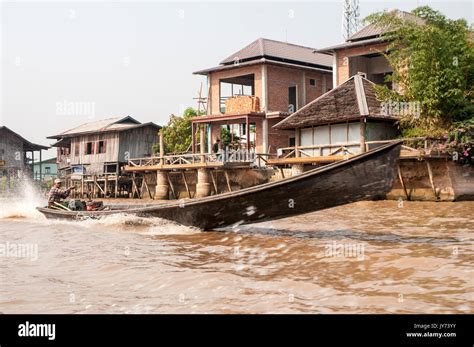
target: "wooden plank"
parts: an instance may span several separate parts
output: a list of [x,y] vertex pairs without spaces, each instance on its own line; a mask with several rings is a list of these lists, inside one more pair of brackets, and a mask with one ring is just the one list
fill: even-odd
[[116,163],[116,169],[115,186],[115,198],[119,197],[118,196],[119,177],[119,163]]
[[104,190],[104,197],[106,197],[108,192],[108,175],[105,175]]
[[190,191],[186,178],[185,172],[183,171],[181,171],[182,176],[186,189],[187,193],[189,198],[191,198],[191,194]]
[[166,174],[170,189],[175,199],[179,199],[178,198],[175,191],[174,186],[170,178],[169,173]]
[[[218,194],[218,190],[217,186],[216,179],[215,179],[212,171],[210,171],[210,173],[213,184],[215,191],[216,194]],[[216,175],[217,177],[217,173],[216,171]]]
[[142,198],[140,196],[139,190],[138,192],[138,187],[136,183],[135,176],[135,172],[132,176],[132,198],[136,197],[135,196],[135,193],[137,193],[138,198]]
[[146,174],[144,174],[143,178],[143,182],[147,191],[149,195],[150,199],[153,199],[153,197],[150,190],[148,185],[146,181]]
[[98,184],[97,180],[95,180],[94,183],[104,195],[105,197],[105,193],[101,186]]
[[232,189],[230,183],[230,179],[227,171],[224,171],[225,176],[227,185],[228,187],[229,192],[232,192]]
[[410,197],[407,191],[403,178],[400,165],[397,165],[398,176],[403,189],[407,200],[408,202],[410,199]]
[[95,174],[93,177],[93,196],[94,198],[98,197],[96,195],[96,182],[97,178]]
[[434,182],[433,173],[431,167],[431,166],[428,160],[426,160],[426,164],[428,172],[430,183],[436,200],[438,199],[438,195],[436,191],[436,188]]

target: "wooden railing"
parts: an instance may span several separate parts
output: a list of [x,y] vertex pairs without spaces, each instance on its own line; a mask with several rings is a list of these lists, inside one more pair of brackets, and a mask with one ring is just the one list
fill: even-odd
[[[356,154],[348,148],[350,147],[358,147],[360,146],[359,142],[350,142],[352,143],[340,144],[324,144],[318,145],[300,146],[288,147],[279,149],[280,154],[279,157],[281,158],[304,157],[327,156],[334,155],[351,155]],[[330,151],[326,154],[324,152],[325,148]],[[314,152],[316,149],[319,155],[315,155]],[[314,151],[310,153],[308,151]]]
[[227,163],[253,163],[259,166],[267,162],[269,156],[273,154],[257,153],[253,151],[239,150],[227,150],[217,153],[196,153],[174,154],[162,156],[163,157],[158,156],[142,158],[133,158],[128,161],[128,165],[133,167],[144,166],[167,165],[192,164],[201,162],[212,163],[218,162]]
[[[415,137],[411,138],[403,138],[402,152],[402,156],[410,156],[410,154],[414,156],[420,156],[443,157],[449,155],[445,148],[447,140],[445,138],[425,137]],[[392,142],[394,140],[381,140],[379,141],[370,141],[366,142],[366,150],[372,149],[370,145],[381,145]]]
[[[324,156],[341,155],[353,155],[359,152],[350,149],[355,148],[360,149],[360,142],[349,142],[351,143],[339,144],[328,144],[288,147],[279,149],[279,158],[310,157]],[[403,140],[402,151],[414,153],[412,155],[431,156],[445,156],[447,151],[443,150],[447,140],[442,138],[420,137],[414,137],[412,138],[404,138]],[[369,141],[365,142],[365,150],[367,151],[381,145],[396,141],[394,140],[381,140],[377,141]],[[324,150],[330,150],[326,152],[326,154]]]

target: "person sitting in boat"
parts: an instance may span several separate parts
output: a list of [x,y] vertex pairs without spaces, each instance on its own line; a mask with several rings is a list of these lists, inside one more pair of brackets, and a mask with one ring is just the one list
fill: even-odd
[[54,203],[59,203],[64,199],[68,197],[71,191],[71,190],[75,189],[75,187],[71,187],[65,190],[61,190],[61,181],[60,179],[56,179],[53,186],[50,191],[48,197],[48,207],[53,206],[56,204]]

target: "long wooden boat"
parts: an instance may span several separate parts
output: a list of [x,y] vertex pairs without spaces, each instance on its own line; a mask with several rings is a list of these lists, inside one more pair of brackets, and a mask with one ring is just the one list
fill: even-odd
[[106,211],[61,211],[40,207],[36,208],[48,218],[76,219],[97,218],[113,214],[122,213],[148,217],[157,217],[176,222],[183,225],[196,227],[207,230],[237,224],[242,224],[282,218],[320,210],[362,200],[371,200],[384,197],[391,188],[396,176],[396,170],[401,148],[401,141],[396,141],[351,158],[308,171],[296,176],[232,192],[207,197],[150,204],[141,206],[113,207]]

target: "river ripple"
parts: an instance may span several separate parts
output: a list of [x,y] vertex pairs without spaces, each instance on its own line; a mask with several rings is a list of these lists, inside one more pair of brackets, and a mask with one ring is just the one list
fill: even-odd
[[474,313],[474,233],[473,220],[474,202],[441,203],[415,202],[377,201],[362,202],[286,219],[243,226],[218,232],[204,232],[154,219],[141,219],[129,216],[114,216],[100,221],[70,222],[48,221],[34,211],[0,204],[0,245],[36,245],[38,253],[32,252],[28,257],[0,256],[0,312],[7,313]]

